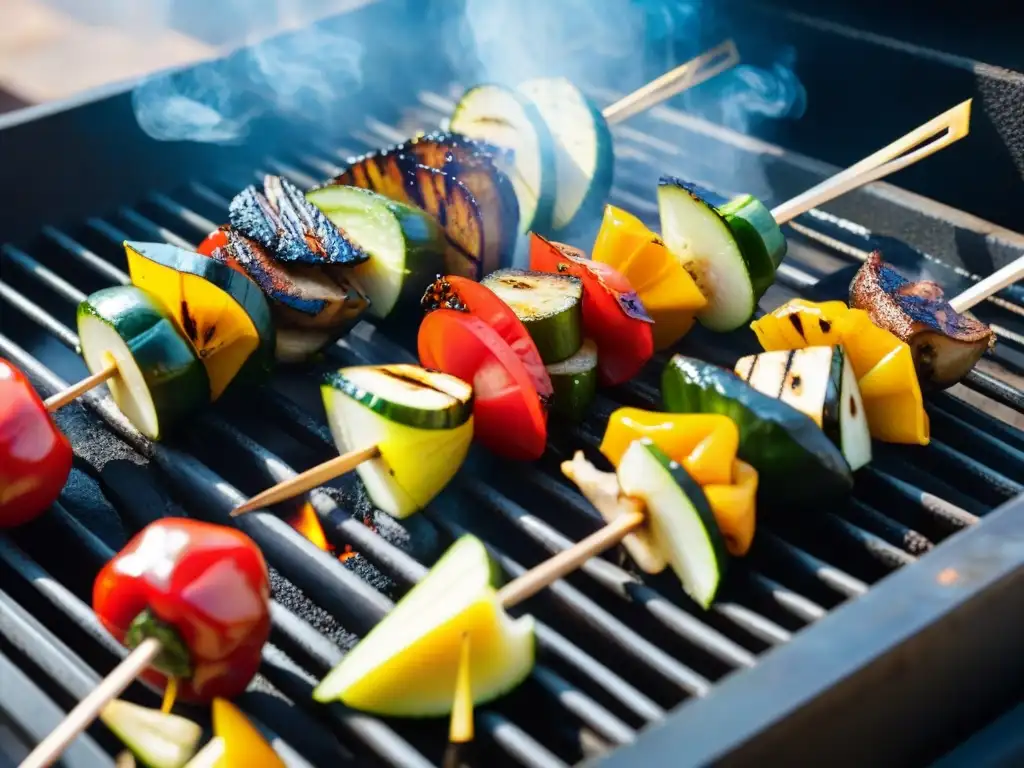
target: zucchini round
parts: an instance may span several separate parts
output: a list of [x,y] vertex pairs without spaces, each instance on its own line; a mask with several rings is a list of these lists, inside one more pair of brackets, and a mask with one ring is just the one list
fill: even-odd
[[578,351],[567,359],[547,366],[547,371],[552,383],[553,394],[548,406],[550,411],[563,416],[573,421],[582,421],[596,396],[598,351],[595,342],[586,338]]
[[150,768],[182,768],[195,753],[203,731],[199,725],[183,717],[134,704],[117,698],[106,705],[100,714],[100,719],[129,749],[135,757]]
[[740,240],[720,212],[700,196],[691,185],[674,178],[663,177],[659,182],[658,197],[662,234],[666,245],[693,278],[709,303],[697,313],[698,320],[710,330],[724,332],[735,330],[749,321],[755,311],[759,290],[774,281],[774,270],[770,262],[762,256],[764,249],[745,247],[748,231],[739,224]]
[[510,89],[495,84],[483,84],[470,88],[455,107],[448,125],[451,131],[512,151],[514,157],[512,167],[501,167],[511,180],[519,201],[519,232],[524,235],[530,231],[547,231],[551,228],[557,191],[555,146],[547,125],[536,106]]
[[340,454],[377,445],[381,457],[360,463],[357,470],[373,503],[383,511],[397,518],[407,517],[426,506],[445,487],[461,466],[473,437],[472,387],[455,377],[406,364],[344,368],[329,375],[321,388],[331,432]]
[[362,249],[370,254],[370,260],[344,271],[370,299],[368,314],[379,319],[387,318],[396,308],[411,308],[417,304],[424,285],[443,269],[444,239],[442,231],[432,217],[421,209],[389,199],[368,189],[347,186],[333,185],[306,192],[306,199],[324,212],[330,220]]
[[728,561],[727,549],[712,510],[701,487],[680,464],[670,459],[648,437],[632,442],[615,471],[624,495],[644,501],[647,512],[646,525],[651,532],[656,546],[680,580],[685,592],[702,607],[708,608],[714,600]]
[[534,620],[529,614],[515,620],[504,611],[497,599],[498,571],[481,541],[467,534],[456,541],[417,585],[372,630],[318,685],[312,696],[321,703],[339,701],[356,709],[385,716],[414,717],[444,716],[451,712],[464,632],[469,634],[471,645],[470,676],[474,703],[478,705],[497,699],[520,684],[533,669],[535,657]]
[[544,363],[548,365],[567,359],[578,351],[582,343],[582,283],[578,278],[567,275],[517,270],[501,270],[491,274],[482,282],[513,310],[530,334]]
[[206,368],[211,387],[210,400],[216,400],[239,375],[249,382],[266,378],[272,368],[275,343],[275,331],[267,299],[256,283],[240,272],[217,260],[168,244],[124,241],[131,283],[159,300],[183,336],[187,339]]
[[525,82],[516,89],[535,106],[546,123],[554,142],[556,187],[552,226],[556,233],[569,227],[575,220],[588,221],[596,218],[607,199],[613,181],[614,157],[611,132],[600,110],[570,82],[563,78],[544,78]]
[[179,332],[171,316],[156,298],[134,286],[116,286],[96,292],[80,303],[77,313],[77,324],[83,358],[91,373],[98,373],[114,361],[119,373],[107,382],[115,402],[125,416],[146,437],[157,440],[180,419],[209,403],[211,390],[206,369],[191,345]]
[[737,197],[718,207],[718,211],[723,217],[741,242],[741,247],[753,252],[763,252],[774,273],[780,266],[787,252],[787,241],[769,209],[757,198],[748,193]]
[[850,468],[840,451],[810,417],[775,398],[763,394],[747,384],[731,372],[705,362],[677,354],[669,361],[662,375],[662,397],[667,411],[678,413],[718,413],[728,416],[736,423],[740,433],[738,457],[753,466],[759,474],[759,491],[765,498],[791,504],[813,503],[848,493],[854,484]]

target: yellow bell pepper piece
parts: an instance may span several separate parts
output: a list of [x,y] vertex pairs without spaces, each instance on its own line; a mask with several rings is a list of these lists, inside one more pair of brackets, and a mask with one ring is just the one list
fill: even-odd
[[758,473],[751,465],[736,459],[733,463],[732,476],[730,484],[710,484],[702,487],[725,541],[727,549],[732,556],[742,556],[746,554],[752,543],[755,531],[756,509],[756,497],[758,485]]
[[638,218],[616,207],[607,205],[591,258],[597,261],[608,264],[624,275],[638,295],[643,306],[654,321],[653,332],[655,348],[661,350],[671,346],[684,336],[694,324],[695,314],[706,306],[707,301],[690,275],[667,249],[659,236],[647,228]]
[[624,407],[612,413],[599,451],[616,467],[633,441],[647,437],[671,459],[681,464],[699,484],[727,484],[731,482],[732,464],[738,450],[739,438],[738,429],[733,421],[725,416],[713,414],[675,414],[654,412],[636,408]]
[[671,459],[679,463],[702,486],[730,554],[741,557],[749,550],[755,531],[758,474],[753,467],[736,458],[739,440],[738,429],[733,421],[725,416],[714,414],[665,414],[634,408],[621,408],[612,413],[599,450],[617,467],[626,450],[633,441],[647,436]]
[[212,705],[213,730],[215,738],[222,740],[223,750],[214,768],[252,768],[256,766],[263,768],[284,768],[284,763],[263,736],[235,706],[226,699],[215,698]]
[[211,388],[211,401],[219,398],[238,372],[260,344],[259,333],[253,321],[239,303],[225,291],[199,275],[177,270],[148,258],[126,243],[125,248],[131,280],[134,285],[156,297],[169,312],[182,336],[187,339],[206,368]]
[[923,406],[923,398],[909,347],[888,331],[875,325],[865,311],[848,307],[841,301],[815,303],[800,299],[794,299],[752,323],[751,327],[766,351],[775,351],[842,344],[857,378],[871,434],[875,438],[886,442],[927,445],[929,441],[929,420]]

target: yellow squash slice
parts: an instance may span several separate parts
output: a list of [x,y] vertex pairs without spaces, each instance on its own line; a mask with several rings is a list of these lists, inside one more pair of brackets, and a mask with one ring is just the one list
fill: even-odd
[[124,244],[132,283],[156,298],[171,316],[181,334],[188,340],[205,367],[210,382],[211,400],[217,400],[245,366],[246,372],[259,377],[269,370],[273,357],[275,339],[269,306],[258,286],[244,275],[220,262],[172,245],[126,241]]

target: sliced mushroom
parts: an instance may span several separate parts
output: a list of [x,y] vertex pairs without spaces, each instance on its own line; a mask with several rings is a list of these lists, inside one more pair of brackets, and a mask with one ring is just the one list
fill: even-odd
[[[626,496],[621,493],[616,473],[601,472],[585,458],[582,451],[577,451],[571,461],[561,463],[561,470],[566,477],[577,485],[581,492],[598,511],[606,522],[610,523],[621,516],[644,512],[644,506],[641,501]],[[646,573],[655,574],[665,570],[668,563],[657,546],[651,532],[645,526],[623,538],[623,545],[639,568]]]
[[968,313],[957,313],[944,297],[942,287],[931,281],[911,282],[883,262],[879,253],[874,251],[856,274],[850,288],[850,305],[867,312],[875,324],[891,332],[911,348],[921,386],[936,389],[945,389],[958,382],[969,372],[995,340],[995,335],[989,327]]
[[273,314],[279,327],[341,331],[352,325],[369,305],[368,299],[352,286],[330,277],[319,267],[295,264],[285,265],[273,259],[263,247],[233,229],[228,233],[229,241],[227,248],[216,251],[214,257],[227,263],[236,262],[256,282],[270,301]]

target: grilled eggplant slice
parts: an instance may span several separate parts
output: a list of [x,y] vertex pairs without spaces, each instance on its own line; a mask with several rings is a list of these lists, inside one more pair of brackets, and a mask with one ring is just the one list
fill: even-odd
[[368,299],[350,285],[329,277],[318,267],[297,264],[285,265],[274,260],[259,244],[232,230],[229,234],[228,249],[219,249],[214,256],[236,261],[264,292],[270,302],[273,315],[279,328],[308,329],[340,333],[352,325],[369,305]]
[[519,220],[519,206],[514,187],[506,174],[498,168],[494,160],[505,152],[496,147],[451,133],[435,132],[427,135],[416,137],[397,148],[400,152],[414,157],[419,164],[440,170],[458,179],[474,197],[480,209],[484,232],[484,252],[479,279],[498,269],[511,266],[518,238]]
[[486,246],[482,213],[478,202],[466,186],[452,174],[420,164],[413,157],[394,150],[387,150],[353,160],[349,168],[331,180],[331,184],[360,187],[371,190],[397,201],[419,207],[434,217],[444,231],[446,239],[445,268],[448,273],[460,275],[476,280],[483,275]]
[[841,451],[853,472],[864,466],[871,460],[871,446],[866,411],[857,383],[856,375],[841,345],[807,347],[799,350],[766,352],[740,358],[735,367],[735,372],[752,387],[763,394],[776,398],[810,417]]
[[366,261],[370,255],[347,239],[318,207],[307,201],[302,191],[282,177],[267,175],[264,182],[264,193],[260,193],[254,186],[249,186],[233,199],[229,208],[229,220],[233,227],[269,251],[276,259],[286,262],[310,265],[334,264],[352,266]]
[[945,300],[942,288],[932,281],[910,282],[883,261],[879,252],[873,252],[855,276],[850,289],[850,305],[867,311],[873,323],[890,332],[910,347],[920,383],[926,388],[945,389],[960,381],[995,342],[995,336],[991,328],[967,313],[959,313]]

